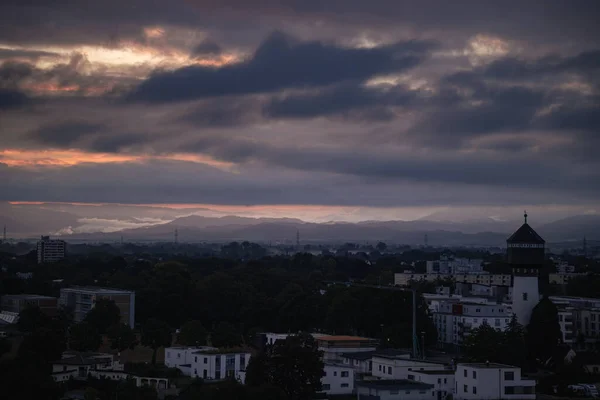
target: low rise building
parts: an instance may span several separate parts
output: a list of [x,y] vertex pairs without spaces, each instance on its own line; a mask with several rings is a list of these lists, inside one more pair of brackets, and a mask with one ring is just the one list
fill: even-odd
[[535,389],[535,380],[523,379],[521,375],[521,369],[517,367],[508,365],[491,363],[458,363],[455,376],[454,400],[497,400],[506,399],[533,400],[536,398]]
[[52,316],[56,314],[58,305],[58,298],[54,297],[31,294],[16,294],[14,295],[3,295],[0,301],[0,310],[3,312],[9,312],[18,314],[26,308],[31,306],[35,307],[39,307],[40,310],[46,314]]
[[410,359],[411,354],[403,350],[389,349],[381,349],[379,350],[363,352],[345,353],[340,355],[343,365],[349,366],[353,368],[355,372],[355,376],[359,378],[364,375],[371,374],[373,366],[373,357],[380,355],[396,356],[403,358]]
[[463,274],[478,274],[484,272],[482,267],[483,261],[482,259],[455,258],[446,256],[441,256],[439,260],[431,261],[426,261],[426,270],[428,274],[440,274],[444,275]]
[[408,378],[416,381],[432,385],[434,392],[434,399],[439,400],[445,400],[448,395],[452,395],[454,393],[455,383],[455,371],[452,369],[441,369],[437,370],[426,370],[412,371]]
[[85,352],[65,351],[61,359],[54,362],[52,368],[52,377],[55,382],[66,382],[70,380],[86,380],[90,377],[114,380],[132,380],[136,382],[136,386],[140,387],[146,385],[159,389],[165,389],[169,387],[169,380],[166,378],[141,376],[124,371],[124,365],[117,361],[112,354],[104,353]]
[[594,349],[600,338],[600,298],[588,298],[568,296],[550,296],[550,300],[557,306],[558,310],[559,322],[565,343],[574,348],[582,350],[587,349]]
[[435,399],[435,394],[433,385],[404,379],[393,379],[389,380],[366,380],[355,383],[358,400],[428,400]]
[[548,278],[550,284],[564,285],[568,284],[571,279],[580,278],[584,277],[588,274],[583,273],[565,272],[559,272],[555,273],[550,273]]
[[345,353],[352,353],[370,351],[375,351],[379,342],[375,339],[355,336],[339,335],[327,335],[323,336],[315,337],[318,344],[319,350],[323,351],[323,362],[340,363],[344,362],[341,355]]
[[165,366],[180,369],[184,375],[201,378],[207,380],[221,380],[227,378],[233,378],[244,384],[245,378],[245,371],[251,356],[250,350],[242,349],[221,349],[206,346],[202,347],[169,347],[165,349]]
[[373,356],[372,363],[372,375],[374,378],[390,380],[407,379],[411,379],[412,371],[435,370],[445,369],[445,364],[438,362],[434,362],[418,359],[414,359],[408,358],[402,355],[398,356],[378,354]]
[[343,395],[352,394],[354,390],[354,384],[355,380],[354,369],[348,365],[332,363],[324,363],[324,375],[321,380],[323,392],[328,395]]
[[404,272],[394,274],[394,284],[398,286],[409,286],[411,281],[425,281],[434,282],[437,280],[442,280],[446,278],[451,277],[455,282],[460,283],[476,284],[490,286],[511,286],[512,280],[512,276],[509,274],[503,274],[473,273],[448,275],[435,273],[424,273]]
[[77,287],[64,288],[60,289],[60,295],[59,304],[70,308],[73,310],[75,322],[81,322],[90,310],[94,307],[97,300],[106,299],[114,301],[120,312],[121,321],[133,328],[135,325],[135,292],[131,291],[110,288],[92,287]]

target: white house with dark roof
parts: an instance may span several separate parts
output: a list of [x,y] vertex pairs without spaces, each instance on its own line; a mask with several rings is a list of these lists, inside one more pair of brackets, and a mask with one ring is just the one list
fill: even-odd
[[367,351],[363,352],[345,353],[340,354],[340,357],[344,365],[351,366],[354,370],[356,374],[372,374],[372,361],[374,356],[381,355],[392,356],[409,359],[411,354],[403,350],[391,349],[379,349],[381,350]]
[[458,363],[455,375],[455,385],[453,398],[456,400],[491,400],[512,399],[527,400],[536,398],[535,389],[536,384],[535,380],[524,379],[521,375],[521,370],[519,367],[494,363]]
[[359,400],[430,400],[435,398],[434,388],[433,385],[409,380],[399,379],[401,380],[369,380],[359,381],[355,383],[356,391]]

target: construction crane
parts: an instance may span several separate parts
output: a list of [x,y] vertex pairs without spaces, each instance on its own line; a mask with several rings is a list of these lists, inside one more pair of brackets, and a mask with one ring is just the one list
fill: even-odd
[[372,285],[352,282],[326,281],[323,283],[338,285],[372,288],[376,289],[397,291],[412,292],[412,354],[414,359],[420,358],[425,359],[424,332],[421,332],[422,346],[419,345],[419,338],[417,334],[417,320],[416,316],[417,302],[417,291],[413,288],[405,288],[393,286]]

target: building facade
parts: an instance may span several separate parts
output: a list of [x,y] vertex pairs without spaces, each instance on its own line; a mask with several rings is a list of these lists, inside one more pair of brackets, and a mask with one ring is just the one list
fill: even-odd
[[354,336],[338,335],[326,335],[324,336],[319,336],[315,338],[318,344],[319,350],[323,351],[323,361],[333,363],[343,363],[342,353],[351,353],[373,351],[377,349],[378,341],[374,339]]
[[42,236],[41,239],[37,243],[37,258],[38,264],[45,263],[49,263],[58,261],[64,258],[66,254],[66,242],[62,240],[53,240],[48,236]]
[[59,304],[71,308],[74,313],[74,322],[81,322],[90,310],[94,307],[97,300],[102,299],[113,300],[120,311],[121,321],[134,329],[135,323],[135,292],[117,289],[94,287],[73,287],[69,288],[61,288],[60,295]]
[[434,386],[425,383],[408,380],[397,380],[368,380],[356,382],[356,389],[358,400],[428,400],[435,399]]
[[413,371],[411,374],[414,381],[425,383],[433,386],[434,394],[433,398],[436,400],[445,400],[448,395],[452,395],[454,393],[455,383],[455,371],[451,369],[441,369],[439,370],[431,370]]
[[442,348],[450,345],[457,346],[461,346],[464,339],[470,331],[486,324],[495,329],[504,331],[507,327],[512,316],[512,311],[510,305],[506,304],[496,304],[474,303],[465,301],[461,302],[448,302],[440,304],[438,311],[432,313],[432,318],[438,333],[438,347]]
[[495,400],[506,399],[533,400],[536,398],[535,389],[535,380],[522,379],[521,374],[521,369],[513,366],[493,363],[468,363],[462,364],[458,363],[455,375],[455,385],[453,398],[457,400]]
[[207,380],[222,380],[228,378],[233,378],[244,384],[245,378],[245,371],[251,356],[251,352],[241,349],[221,349],[205,346],[207,347],[169,347],[165,349],[165,366],[180,369],[185,375],[196,378],[201,378]]
[[372,374],[375,378],[388,380],[409,379],[413,371],[434,370],[444,369],[445,367],[444,363],[425,361],[427,360],[413,359],[407,358],[403,356],[374,355],[372,361]]
[[322,391],[328,395],[343,395],[352,394],[354,390],[354,384],[355,380],[354,369],[348,366],[348,365],[332,363],[324,363],[324,375],[321,380],[322,386]]

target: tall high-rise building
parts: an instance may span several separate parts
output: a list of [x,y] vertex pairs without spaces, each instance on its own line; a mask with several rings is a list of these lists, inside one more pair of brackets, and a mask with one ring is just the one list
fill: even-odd
[[61,288],[60,295],[59,304],[70,308],[73,310],[75,322],[81,322],[89,311],[94,307],[97,300],[105,299],[114,301],[120,311],[121,321],[133,328],[135,323],[135,292],[117,289],[94,287],[73,287],[69,288]]
[[60,260],[64,258],[66,254],[66,242],[62,240],[51,240],[49,236],[42,236],[41,239],[37,243],[37,256],[38,264],[45,263],[55,262]]
[[507,240],[507,251],[508,261],[512,269],[513,275],[513,287],[512,292],[513,304],[512,309],[519,323],[525,326],[529,324],[532,311],[539,301],[539,270],[543,267],[545,256],[545,240],[539,235],[534,230],[527,222],[527,212],[524,215],[524,224],[512,235]]

